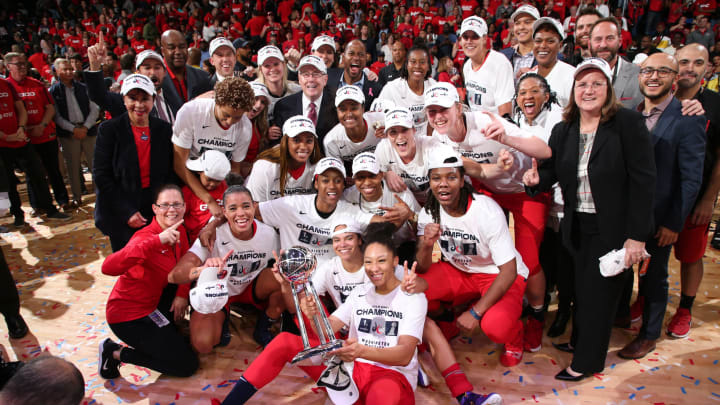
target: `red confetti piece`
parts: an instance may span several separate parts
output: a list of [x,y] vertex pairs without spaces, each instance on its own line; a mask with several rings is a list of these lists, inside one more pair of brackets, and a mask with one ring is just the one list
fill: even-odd
[[648,359],[648,361],[655,361],[656,362],[660,360],[656,359]]
[[472,363],[472,360],[468,357],[466,357],[466,360],[470,363]]
[[436,391],[434,387],[431,385],[427,387],[434,392]]
[[243,370],[242,369],[234,368],[234,371],[237,372],[242,372]]
[[550,360],[553,365],[557,365],[557,363],[552,359],[550,359]]
[[533,394],[532,396],[533,400],[535,400],[536,403],[540,403],[539,402],[536,397],[537,396]]
[[248,361],[247,357],[245,360],[244,358],[244,362],[247,366],[249,364]]
[[176,393],[175,400],[179,400],[180,396],[180,394],[178,393]]
[[692,365],[694,365],[695,364],[693,360],[694,359],[689,359],[689,363]]

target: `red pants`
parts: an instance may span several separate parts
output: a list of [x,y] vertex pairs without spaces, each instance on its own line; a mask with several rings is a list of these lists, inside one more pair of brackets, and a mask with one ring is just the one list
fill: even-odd
[[529,271],[530,276],[542,271],[539,260],[539,247],[543,239],[549,205],[549,194],[545,193],[540,194],[535,197],[531,197],[524,193],[504,194],[495,194],[483,189],[478,190],[491,197],[504,209],[513,214],[515,245]]
[[355,361],[353,368],[353,379],[357,386],[360,394],[360,398],[354,405],[362,405],[366,404],[371,405],[379,404],[396,405],[415,405],[415,400],[414,393],[410,384],[405,376],[397,371],[384,368],[366,363]]
[[[478,299],[487,292],[497,276],[496,274],[474,273],[466,273],[445,262],[439,262],[432,265],[426,273],[417,275],[427,281],[429,286],[425,293],[428,303],[428,312],[436,310],[443,304],[454,306],[464,304]],[[503,344],[512,341],[522,329],[522,324],[519,319],[521,314],[523,297],[526,286],[526,279],[518,275],[506,293],[486,311],[482,318],[480,326],[483,331],[493,342]]]
[[697,262],[703,258],[707,245],[709,224],[693,225],[690,221],[689,215],[679,236],[675,244],[675,256],[678,261],[685,264]]

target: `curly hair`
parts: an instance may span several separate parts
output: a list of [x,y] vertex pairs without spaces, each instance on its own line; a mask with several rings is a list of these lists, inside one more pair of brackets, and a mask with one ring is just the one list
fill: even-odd
[[[431,215],[434,223],[440,223],[440,212],[441,208],[439,202],[430,188],[427,191],[428,197],[424,207],[425,211]],[[474,200],[475,191],[471,184],[465,180],[460,190],[458,206],[463,210],[463,214],[466,213],[469,199]],[[461,178],[465,178],[465,169],[459,166],[458,170]],[[430,177],[432,169],[427,172]]]
[[549,84],[545,78],[537,73],[533,72],[529,72],[522,75],[515,86],[515,94],[512,99],[513,105],[513,117],[520,117],[522,113],[521,107],[517,104],[517,97],[521,83],[528,79],[536,79],[544,93],[549,95],[549,99],[541,108],[541,110],[549,110],[552,108],[552,104],[560,105],[557,96],[556,92],[552,91]]
[[217,105],[222,106],[229,106],[236,110],[249,111],[253,106],[255,98],[254,91],[247,81],[241,78],[235,77],[231,77],[217,83],[214,88],[215,94],[214,98]]

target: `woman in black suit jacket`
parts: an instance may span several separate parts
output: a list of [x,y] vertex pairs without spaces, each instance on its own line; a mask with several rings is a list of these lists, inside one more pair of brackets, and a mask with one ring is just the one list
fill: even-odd
[[[548,191],[555,182],[559,183],[564,199],[564,217],[561,227],[563,241],[573,256],[575,264],[575,284],[577,300],[571,342],[554,346],[558,349],[574,353],[571,365],[556,375],[556,379],[576,381],[603,370],[613,323],[624,283],[632,275],[631,266],[644,258],[645,240],[652,235],[653,225],[652,208],[655,185],[655,167],[653,149],[643,117],[638,113],[624,108],[617,102],[611,82],[610,68],[603,59],[591,58],[579,65],[575,73],[573,91],[562,121],[553,128],[549,143],[553,156],[538,167],[534,160],[532,169],[525,173],[524,180],[529,192]],[[625,248],[625,271],[613,277],[603,277],[600,273],[598,259],[611,250]]]
[[122,249],[136,231],[148,224],[153,215],[152,210],[152,196],[154,188],[176,181],[172,166],[172,128],[169,123],[148,115],[153,107],[155,92],[154,85],[148,77],[138,74],[132,74],[124,80],[121,91],[127,112],[101,124],[98,130],[94,160],[94,177],[96,189],[95,225],[105,234],[109,236],[113,252]]

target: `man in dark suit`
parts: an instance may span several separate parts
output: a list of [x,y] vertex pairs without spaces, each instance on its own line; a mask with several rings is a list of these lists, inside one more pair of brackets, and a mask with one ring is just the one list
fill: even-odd
[[337,89],[346,85],[354,85],[362,89],[365,97],[365,111],[368,111],[373,101],[380,93],[382,86],[376,81],[370,81],[363,70],[366,66],[367,60],[365,45],[361,41],[356,39],[349,42],[346,46],[345,51],[342,56],[342,60],[344,68],[342,71],[334,69],[329,72],[328,79],[328,87],[334,95]]
[[212,89],[209,76],[203,70],[195,68],[187,64],[188,56],[188,46],[184,35],[176,30],[166,30],[161,37],[161,50],[167,69],[167,74],[163,80],[163,90],[168,103],[176,103],[180,105]]
[[234,69],[237,62],[234,45],[226,37],[217,37],[211,41],[209,48],[211,64],[215,67],[215,72],[210,79],[211,86],[214,88],[216,83],[234,75]]
[[651,257],[647,272],[640,280],[640,293],[644,298],[643,322],[638,336],[618,353],[621,358],[638,359],[655,349],[655,342],[660,336],[668,297],[667,266],[671,249],[684,225],[686,218],[692,209],[701,184],[705,149],[705,117],[691,116],[682,116],[680,101],[672,95],[671,90],[677,79],[678,64],[672,56],[664,53],[658,53],[649,56],[642,66],[638,78],[644,99],[638,108],[643,114],[654,145],[657,179],[653,206],[654,210],[655,235],[646,242],[646,248]]
[[401,41],[397,40],[392,44],[392,52],[393,62],[382,68],[379,73],[379,82],[381,88],[387,83],[399,77],[400,77],[400,71],[405,63],[407,55],[407,51],[404,44]]
[[272,125],[282,128],[286,120],[295,115],[302,115],[310,119],[315,123],[317,135],[319,139],[319,145],[323,145],[324,136],[338,123],[337,112],[334,102],[335,92],[327,88],[328,77],[325,64],[318,56],[309,55],[302,58],[298,66],[298,79],[303,91],[282,98],[275,104],[274,116]]

